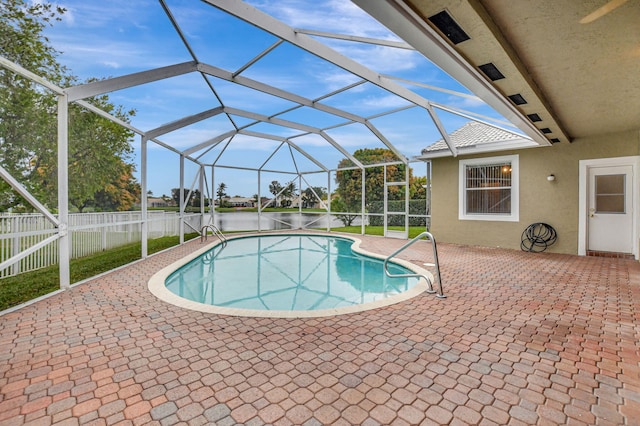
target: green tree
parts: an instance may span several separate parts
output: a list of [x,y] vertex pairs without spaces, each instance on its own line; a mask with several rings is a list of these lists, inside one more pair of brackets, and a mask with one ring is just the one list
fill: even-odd
[[314,206],[318,201],[318,197],[323,200],[326,196],[326,188],[322,187],[316,187],[309,187],[305,189],[302,193],[302,198],[303,208],[310,208]]
[[224,182],[221,182],[218,186],[216,193],[216,195],[218,198],[218,204],[221,208],[222,206],[222,202],[223,198],[227,196],[226,192],[227,186]]
[[[57,102],[56,97],[37,85],[5,69],[0,69],[0,163],[45,205],[57,206]],[[75,104],[70,104],[69,109],[69,203],[81,210],[95,203],[96,194],[111,184],[117,185],[122,173],[122,162],[129,162],[132,149],[130,142],[133,132]],[[12,61],[60,86],[65,87],[76,83],[76,78],[57,62],[57,53],[42,34],[44,28],[58,19],[65,10],[44,2],[25,3],[19,0],[0,0],[0,54]],[[88,101],[125,122],[134,114],[110,103],[107,96],[98,96]],[[5,209],[25,204],[23,200],[15,196],[6,183],[0,182],[1,203],[0,208]]]
[[[69,112],[70,121],[69,130],[69,202],[81,211],[93,202],[95,194],[110,184],[117,182],[122,172],[122,162],[128,162],[133,149],[131,143],[133,132],[120,125],[76,105],[70,105]],[[124,112],[122,108],[111,104],[106,96],[92,99],[92,103],[124,121],[128,121],[133,111]],[[50,168],[56,172],[56,168]],[[48,179],[54,178],[50,175]]]
[[[353,212],[361,212],[362,173],[360,169],[339,170],[336,174],[336,181],[338,185],[336,192],[338,204],[336,205],[336,200],[332,201],[332,211]],[[384,166],[366,168],[365,189],[366,193],[365,202],[365,210],[369,213],[382,213],[384,209]],[[427,182],[425,177],[413,177],[413,170],[409,167],[409,195],[411,200],[409,204],[409,214],[414,216],[427,214],[425,186]],[[362,149],[356,151],[353,155],[364,164],[380,164],[398,161],[397,157],[388,149]],[[405,195],[406,187],[402,185],[390,185],[388,189],[389,208],[394,211],[405,211]],[[406,166],[402,164],[389,164],[386,168],[386,182],[404,182],[406,177]],[[400,215],[393,215],[388,217],[390,225],[404,225],[404,217]],[[370,215],[369,220],[369,225],[382,225],[382,217]],[[425,224],[425,218],[412,217],[409,225],[421,226]],[[354,215],[343,215],[338,218],[346,225],[351,223],[355,217]],[[344,160],[339,163],[338,168],[352,167],[354,165],[348,160]]]
[[422,199],[422,200],[426,199],[426,190],[427,180],[425,176],[419,177],[413,177],[412,175],[412,179],[410,182],[410,199]]
[[[59,20],[66,9],[46,2],[26,2],[22,0],[0,0],[0,35],[0,49],[2,56],[51,81],[61,83],[60,79],[64,74],[64,69],[57,61],[58,52],[50,46],[48,39],[42,35],[43,29]],[[16,79],[26,83],[22,78],[13,76],[3,69],[3,77],[10,79]]]
[[339,195],[332,200],[331,205],[331,212],[338,212],[333,214],[342,222],[344,226],[351,226],[353,222],[357,216],[355,213],[346,213],[349,212],[347,205]]
[[291,197],[292,198],[297,197],[297,188],[295,182],[292,181],[286,186],[282,192],[282,197],[283,195],[284,199],[281,203],[281,207],[290,207],[292,203]]
[[[336,174],[336,181],[337,185],[336,192],[340,197],[348,212],[360,212],[361,208],[362,180],[362,171],[358,169],[349,169],[347,170],[339,170]],[[365,186],[366,196],[366,205],[384,199],[384,167],[366,168]],[[354,152],[353,156],[364,164],[378,164],[399,161],[394,153],[387,149],[377,148],[375,149],[361,149]],[[387,181],[405,181],[405,164],[393,164],[386,167]],[[350,160],[344,159],[338,165],[338,169],[354,166]],[[397,187],[389,187],[390,195],[394,199],[398,198],[398,192],[402,190]]]
[[121,160],[120,165],[120,173],[118,177],[110,183],[102,190],[98,191],[95,195],[95,199],[93,204],[98,210],[107,211],[124,211],[131,210],[135,203],[140,202],[141,191],[141,187],[133,175],[134,166]]
[[275,199],[273,204],[274,208],[278,206],[278,194],[282,191],[283,187],[282,186],[279,182],[274,180],[270,183],[269,188],[269,192],[274,195]]
[[[177,206],[180,206],[180,189],[178,188],[172,188],[171,191],[171,199],[173,199]],[[191,193],[191,197],[187,198],[189,195],[189,189],[185,188],[184,191],[185,203],[185,207],[191,205],[192,201],[193,200],[195,191]]]
[[[30,181],[34,171],[32,158],[42,145],[50,145],[55,139],[55,115],[56,101],[55,97],[30,81],[0,66],[0,163],[11,175],[17,179],[33,194],[37,196],[45,192],[40,190]],[[63,83],[64,69],[56,61],[57,53],[42,36],[43,29],[59,19],[64,10],[45,3],[33,2],[26,3],[22,0],[0,0],[0,55],[45,78],[56,83]],[[0,179],[0,209],[5,210],[25,203],[4,181]]]
[[178,188],[172,188],[171,191],[171,198],[178,207],[180,204],[180,189]]
[[203,202],[205,207],[209,207],[209,202],[208,198],[201,193],[198,189],[195,189],[192,194],[192,197],[190,203],[192,207],[200,207]]

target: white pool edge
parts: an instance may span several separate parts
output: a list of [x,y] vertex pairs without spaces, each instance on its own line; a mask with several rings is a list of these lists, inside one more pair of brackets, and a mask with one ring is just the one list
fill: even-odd
[[[304,311],[276,310],[271,311],[222,307],[192,301],[177,295],[168,290],[165,284],[167,277],[179,268],[221,243],[220,240],[206,245],[181,259],[163,268],[154,274],[148,282],[148,289],[157,298],[170,304],[183,308],[206,313],[244,317],[269,318],[309,318],[333,316],[366,311],[396,304],[415,297],[429,288],[425,278],[420,278],[414,287],[402,293],[381,300],[340,308]],[[291,233],[291,235],[302,235],[335,237],[348,239],[353,241],[351,248],[354,252],[374,258],[384,260],[386,256],[365,250],[360,247],[362,241],[355,237],[328,233],[314,232],[312,233]],[[434,277],[430,272],[416,265],[401,259],[394,258],[393,263],[400,265],[416,273],[428,276],[433,283]],[[253,233],[227,237],[228,240],[259,236],[272,235],[274,234]]]

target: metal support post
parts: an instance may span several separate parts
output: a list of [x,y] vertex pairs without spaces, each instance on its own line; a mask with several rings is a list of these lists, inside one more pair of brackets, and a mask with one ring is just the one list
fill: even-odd
[[409,164],[407,162],[405,165],[405,229],[407,233],[407,238],[409,233],[409,218],[410,212],[409,208],[410,204],[409,202],[410,198],[410,188],[409,184],[410,172]]
[[387,174],[386,163],[383,167],[383,186],[384,190],[383,197],[383,234],[386,238],[388,235],[388,191],[387,178]]
[[366,175],[366,170],[363,166],[361,173],[362,173],[361,192],[361,235],[365,235],[365,203],[366,187],[365,183]]
[[258,197],[258,232],[261,232],[261,217],[262,213],[261,192],[261,172],[262,171],[258,170],[258,180],[257,178],[258,186],[258,193],[257,191]]
[[200,202],[201,225],[201,227],[205,225],[205,197],[204,186],[205,172],[204,165],[200,165],[199,174],[200,172],[199,179]]
[[299,172],[298,175],[298,188],[299,192],[298,197],[298,208],[299,224],[299,229],[303,229],[302,210],[302,176]]
[[58,181],[58,206],[59,266],[60,289],[66,289],[70,288],[70,248],[71,241],[68,228],[69,218],[68,169],[68,101],[66,93],[58,96]]
[[425,221],[426,231],[429,231],[431,228],[431,195],[432,173],[432,164],[430,159],[425,163],[426,169],[426,197],[425,195],[426,201],[426,205],[425,212],[426,216]]
[[180,174],[179,181],[180,179],[179,198],[180,196],[179,205],[179,244],[184,244],[184,212],[185,208],[184,191],[184,176],[185,156],[181,154],[180,157]]
[[332,216],[331,215],[331,171],[327,171],[327,231],[330,231],[331,229]]
[[147,258],[148,254],[148,202],[147,195],[148,191],[147,178],[147,138],[143,135],[141,138],[141,211],[141,258]]
[[210,223],[215,226],[215,199],[216,193],[214,176],[215,170],[215,166],[211,164],[211,184],[210,207]]

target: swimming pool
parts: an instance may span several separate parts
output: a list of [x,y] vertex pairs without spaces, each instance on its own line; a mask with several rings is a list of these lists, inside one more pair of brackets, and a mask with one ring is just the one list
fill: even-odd
[[[399,302],[426,290],[426,280],[413,277],[391,278],[384,273],[381,257],[358,248],[361,240],[322,234],[269,234],[230,238],[226,247],[211,245],[178,263],[165,268],[153,277],[149,284],[151,292],[161,299],[180,306],[203,311],[246,316],[295,317],[321,316],[360,311]],[[428,272],[408,263],[400,262],[389,263],[389,271],[395,274],[419,273],[431,276]]]

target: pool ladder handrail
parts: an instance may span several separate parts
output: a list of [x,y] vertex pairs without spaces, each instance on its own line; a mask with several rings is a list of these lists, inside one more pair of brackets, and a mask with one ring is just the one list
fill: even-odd
[[420,234],[405,244],[389,256],[384,261],[384,271],[387,276],[400,278],[407,277],[424,277],[428,283],[428,288],[426,291],[429,293],[437,293],[433,288],[433,284],[430,278],[429,278],[423,274],[393,274],[388,271],[388,261],[425,236],[431,241],[433,249],[435,271],[439,286],[437,297],[440,298],[446,298],[443,292],[442,282],[440,273],[436,241],[433,235],[430,232],[426,231]]
[[206,225],[202,227],[200,233],[201,235],[200,242],[207,241],[208,237],[208,232],[206,232],[210,229],[213,235],[217,236],[219,240],[220,240],[222,244],[222,248],[226,247],[227,243],[227,240],[223,233],[214,225]]

